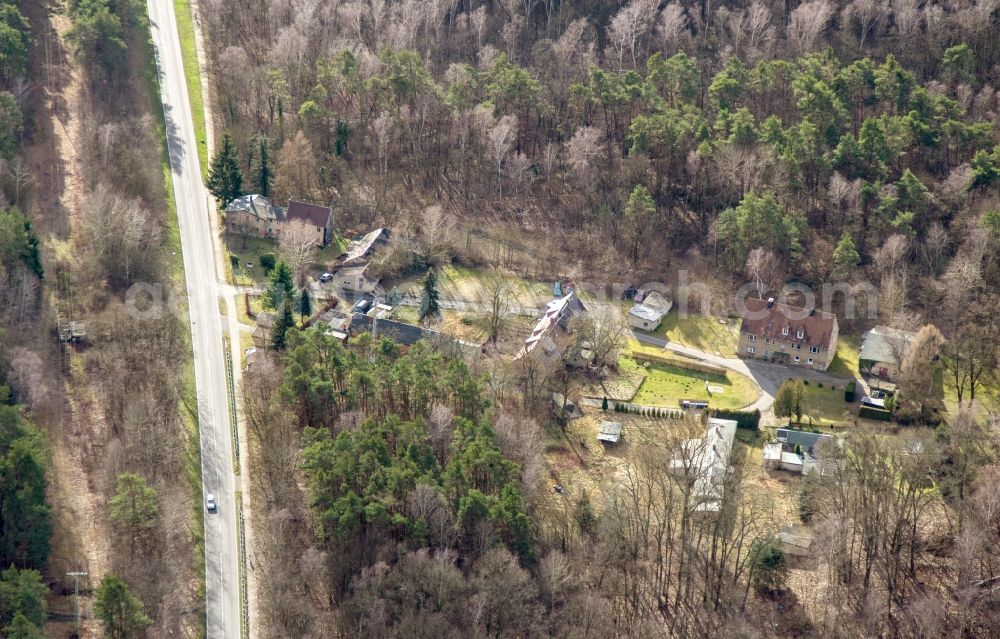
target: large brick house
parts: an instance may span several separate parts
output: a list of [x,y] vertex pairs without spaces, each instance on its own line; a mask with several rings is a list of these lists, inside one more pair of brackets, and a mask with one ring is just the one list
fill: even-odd
[[826,370],[835,357],[839,330],[837,318],[834,314],[814,309],[808,309],[775,302],[773,298],[766,300],[747,298],[740,332],[738,352],[740,357],[808,367],[819,370]]
[[226,228],[230,234],[261,237],[279,240],[292,226],[299,225],[315,235],[316,246],[323,248],[332,240],[333,225],[332,210],[328,207],[296,201],[290,199],[286,208],[273,205],[266,197],[254,194],[242,196],[234,200],[224,209]]

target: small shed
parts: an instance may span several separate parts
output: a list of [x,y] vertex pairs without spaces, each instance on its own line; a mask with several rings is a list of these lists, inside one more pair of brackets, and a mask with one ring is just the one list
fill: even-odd
[[597,438],[598,441],[607,446],[614,446],[619,442],[622,434],[622,423],[605,420],[600,423]]
[[569,420],[583,417],[582,413],[575,403],[568,399],[564,399],[563,395],[559,393],[551,393],[551,400],[553,409],[557,416],[562,419]]
[[813,535],[804,526],[798,525],[790,525],[785,527],[778,533],[777,538],[778,543],[783,553],[789,558],[800,559],[808,558],[812,557]]
[[793,452],[782,452],[781,456],[780,465],[781,469],[795,473],[802,473],[804,468],[804,460],[802,456]]
[[81,321],[71,321],[61,327],[59,331],[59,338],[61,342],[67,342],[78,343],[86,339],[86,330],[85,323]]
[[763,451],[763,464],[766,469],[775,469],[780,466],[782,453],[782,444],[779,442],[774,442],[770,443],[765,443]]

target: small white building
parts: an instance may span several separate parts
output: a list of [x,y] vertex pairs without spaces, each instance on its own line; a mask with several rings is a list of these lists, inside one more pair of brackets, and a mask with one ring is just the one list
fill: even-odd
[[370,263],[360,264],[361,265],[343,267],[339,268],[334,275],[334,281],[338,287],[348,291],[367,293],[372,292],[379,285],[379,280],[371,276],[369,272]]
[[724,483],[738,424],[733,420],[710,418],[704,435],[701,439],[684,440],[670,462],[669,471],[673,474],[682,476],[686,475],[693,480],[692,495],[696,503],[695,512],[712,513],[720,510],[724,487]]
[[619,442],[622,434],[622,423],[605,420],[600,423],[597,440],[603,444],[613,446]]
[[781,469],[791,472],[802,474],[804,469],[805,463],[803,456],[792,452],[782,452],[781,456],[780,465]]
[[672,301],[667,299],[659,292],[651,291],[630,309],[628,320],[631,327],[651,332],[658,329],[663,319],[672,307]]

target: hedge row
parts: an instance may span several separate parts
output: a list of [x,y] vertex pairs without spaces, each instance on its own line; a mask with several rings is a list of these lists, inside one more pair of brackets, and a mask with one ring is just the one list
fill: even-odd
[[716,375],[725,376],[727,371],[724,367],[709,363],[671,355],[669,354],[656,354],[639,351],[631,351],[631,357],[637,361],[646,361],[665,364],[688,370]]
[[883,421],[890,421],[891,417],[891,412],[888,410],[875,407],[862,405],[859,409],[859,417],[863,417]]
[[711,409],[710,414],[712,417],[736,421],[739,429],[751,430],[755,432],[758,432],[761,415],[760,410],[749,411],[745,411],[718,409]]
[[615,403],[614,408],[615,412],[651,417],[677,419],[681,417],[681,413],[676,409],[653,407],[643,407],[627,404]]

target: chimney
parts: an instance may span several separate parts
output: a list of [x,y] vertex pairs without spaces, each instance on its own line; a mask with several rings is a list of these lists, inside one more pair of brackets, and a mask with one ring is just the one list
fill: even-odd
[[767,308],[772,308],[774,304],[774,299],[773,297],[769,297],[767,301]]

